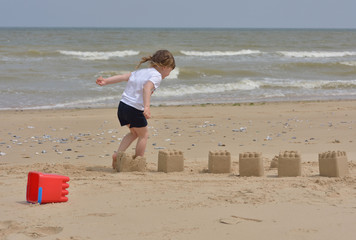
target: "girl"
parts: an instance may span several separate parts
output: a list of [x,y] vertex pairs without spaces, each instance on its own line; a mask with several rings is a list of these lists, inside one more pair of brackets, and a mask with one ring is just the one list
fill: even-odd
[[[118,149],[118,153],[123,152],[129,147],[131,143],[137,139],[135,157],[143,156],[146,148],[148,136],[147,119],[151,118],[150,107],[150,99],[155,89],[157,89],[164,78],[168,76],[175,67],[175,60],[172,54],[167,50],[159,50],[151,56],[141,58],[142,59],[136,68],[139,68],[142,63],[149,62],[150,66],[151,67],[138,70],[130,73],[114,76],[107,78],[99,77],[96,81],[97,84],[101,86],[127,81],[127,84],[118,107],[117,115],[121,126],[127,126],[130,131],[122,140]],[[112,156],[114,169],[116,165],[117,154],[116,152]]]

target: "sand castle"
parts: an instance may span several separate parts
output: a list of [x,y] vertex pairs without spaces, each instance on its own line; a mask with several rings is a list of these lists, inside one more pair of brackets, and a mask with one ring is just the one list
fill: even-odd
[[332,177],[343,177],[347,175],[348,175],[349,171],[348,170],[348,166],[346,152],[342,151],[327,151],[329,152],[320,153],[319,156],[319,168],[320,174],[321,176]]
[[184,170],[184,160],[183,153],[182,151],[172,150],[160,150],[158,154],[158,171],[161,172],[167,172],[165,173],[172,172],[179,172]]
[[264,174],[264,167],[263,163],[262,154],[261,153],[251,152],[246,152],[244,153],[239,155],[239,170],[240,176],[263,176]]
[[277,156],[279,155],[275,156],[272,160],[270,164],[270,168],[278,168],[278,160],[279,156]]
[[301,176],[301,159],[300,154],[296,151],[283,151],[285,152],[279,154],[278,161],[278,176],[281,177],[292,177]]
[[137,156],[139,157],[134,157],[134,155],[131,155],[124,152],[118,152],[117,155],[117,159],[115,167],[116,171],[121,172],[134,172],[132,171],[144,172],[146,169],[146,159],[143,157]]
[[208,171],[211,173],[230,173],[231,171],[231,155],[228,151],[224,150],[225,151],[219,150],[221,151],[209,151],[208,164]]
[[[348,166],[348,162],[346,152],[342,151],[327,151],[329,152],[319,153],[319,166],[320,176],[333,177],[343,177],[349,175]],[[302,175],[301,158],[300,154],[296,151],[285,151],[280,153],[271,160],[270,168],[278,168],[278,177],[297,177]],[[262,153],[254,152],[247,152],[239,154],[239,173],[241,177],[257,176],[258,177],[264,176],[264,164],[262,156]],[[160,150],[158,154],[158,172],[179,172],[184,171],[184,161],[183,152],[178,150]],[[231,153],[223,149],[218,151],[209,151],[208,160],[208,173],[231,173],[232,169]],[[143,157],[136,157],[122,152],[118,152],[115,168],[118,172],[128,172],[137,171],[142,172],[146,170],[146,159]]]

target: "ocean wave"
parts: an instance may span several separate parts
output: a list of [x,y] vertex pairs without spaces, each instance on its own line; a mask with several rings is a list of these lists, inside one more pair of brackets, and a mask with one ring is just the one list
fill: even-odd
[[169,76],[168,76],[164,79],[178,79],[179,74],[180,72],[180,70],[177,66],[175,69],[170,72]]
[[285,97],[286,95],[280,92],[276,93],[267,93],[263,94],[263,97],[266,98],[278,98]]
[[216,84],[197,84],[189,86],[187,85],[182,85],[174,87],[168,88],[163,88],[156,92],[155,95],[159,97],[180,96],[196,94],[203,93],[217,93],[230,91],[243,90],[251,90],[256,89],[260,87],[260,83],[258,82],[246,79],[239,82],[234,83]]
[[277,53],[283,56],[289,57],[300,58],[324,58],[341,57],[352,56],[356,56],[356,52],[349,51],[337,52],[317,51],[277,51]]
[[[154,94],[160,97],[177,97],[186,95],[203,94],[207,94],[222,93],[232,91],[248,91],[256,89],[324,89],[349,89],[356,88],[356,80],[340,80],[336,81],[322,80],[281,80],[273,79],[255,80],[245,79],[236,83],[212,84],[206,84],[184,85],[180,85],[175,87],[165,88],[161,89]],[[284,95],[281,91],[280,96]]]
[[181,69],[180,70],[180,77],[183,79],[194,79],[209,76],[224,76],[230,73],[223,70],[212,68],[201,68],[203,67],[196,68],[186,67]]
[[56,56],[59,55],[57,52],[55,52],[47,51],[49,52],[37,50],[25,50],[27,51],[22,51],[0,54],[0,61],[7,62],[33,62],[46,60]]
[[266,80],[259,82],[260,87],[263,88],[276,88],[291,89],[295,88],[306,89],[345,89],[356,88],[356,80],[281,80],[269,79],[271,80]]
[[309,86],[312,88],[331,89],[345,89],[356,88],[356,80],[348,80],[330,81],[324,81],[320,80],[322,81],[316,81],[316,83]]
[[190,79],[203,78],[209,76],[213,76],[218,78],[223,77],[232,77],[234,78],[238,76],[240,78],[245,78],[262,76],[264,75],[258,72],[259,71],[247,70],[242,70],[236,69],[232,70],[228,70],[213,68],[208,68],[202,67],[192,68],[188,67],[190,68],[184,68],[180,69],[179,76],[180,78],[185,79]]
[[99,76],[106,78],[117,75],[125,74],[131,72],[129,71],[116,71],[112,70],[114,71],[101,71],[99,72],[95,75],[93,76],[96,78],[101,77]]
[[137,55],[141,52],[138,51],[130,50],[119,51],[107,52],[100,52],[94,51],[96,52],[80,51],[73,51],[59,50],[58,52],[64,55],[72,56],[82,60],[108,60],[112,58],[119,57],[124,57]]
[[38,110],[57,109],[68,109],[75,108],[102,107],[106,107],[108,103],[115,102],[114,106],[119,100],[119,96],[109,96],[107,97],[103,97],[87,99],[76,100],[68,102],[53,104],[46,105],[42,105],[23,107],[8,107],[0,108],[0,111],[7,110]]
[[38,50],[33,49],[29,49],[27,50],[15,52],[12,52],[11,54],[12,56],[21,57],[35,57],[33,58],[40,57],[50,57],[58,55],[58,53],[52,51]]
[[[338,96],[342,97],[355,96],[356,80],[340,80],[336,81],[328,80],[298,80],[266,79],[257,80],[245,79],[240,81],[231,83],[205,84],[193,84],[195,85],[180,84],[168,87],[163,87],[154,93],[156,99],[152,102],[167,102],[167,99],[181,103],[191,103],[200,99],[210,99],[209,102],[228,101],[235,98],[248,99],[259,99],[264,98],[268,99],[289,97],[292,96],[298,96],[305,98],[311,94],[316,97],[315,99],[325,98]],[[13,106],[12,104],[0,106],[0,110],[33,109],[57,109],[99,107],[115,107],[120,99],[120,91],[106,89],[105,96],[97,96],[98,92],[93,92],[91,96],[79,97],[81,99],[76,99],[63,101],[63,98],[58,101],[47,102],[43,105],[38,105],[38,101],[31,99],[24,100],[26,96],[22,97],[18,104]],[[18,90],[6,89],[0,91],[1,96],[21,95]],[[35,90],[27,90],[26,93],[33,95],[35,94],[44,98],[49,94],[45,91]],[[96,87],[97,91],[103,91],[104,88]],[[69,93],[63,93],[68,95]]]
[[243,55],[260,54],[261,52],[257,50],[252,50],[246,49],[248,50],[232,51],[184,51],[180,51],[183,55],[192,56],[210,57],[211,56],[230,56]]
[[339,63],[343,65],[355,67],[356,65],[356,61],[350,61],[346,62],[341,62]]

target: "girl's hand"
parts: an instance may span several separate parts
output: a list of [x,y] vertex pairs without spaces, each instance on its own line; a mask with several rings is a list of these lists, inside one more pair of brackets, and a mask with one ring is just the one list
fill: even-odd
[[99,86],[103,86],[107,84],[105,79],[101,76],[96,80],[96,84],[101,85]]
[[144,111],[143,113],[146,119],[150,119],[151,118],[150,107],[146,107],[145,106]]

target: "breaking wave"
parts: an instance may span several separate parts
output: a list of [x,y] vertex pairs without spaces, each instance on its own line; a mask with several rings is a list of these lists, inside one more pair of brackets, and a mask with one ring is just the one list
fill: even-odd
[[108,60],[112,58],[119,57],[124,57],[137,55],[141,52],[138,51],[128,50],[121,51],[105,52],[100,52],[96,51],[92,52],[86,51],[73,51],[59,50],[58,52],[64,55],[72,56],[82,60]]
[[317,81],[297,80],[284,80],[268,79],[255,81],[248,79],[246,79],[235,83],[213,84],[206,84],[184,85],[169,88],[167,87],[161,89],[154,94],[160,97],[181,96],[187,95],[200,94],[222,93],[232,91],[247,91],[257,89],[297,89],[295,88],[304,89],[348,89],[352,88],[356,89],[356,80],[341,80],[337,81],[321,80]]
[[260,83],[246,79],[242,81],[234,83],[216,84],[206,84],[184,85],[180,85],[179,87],[163,88],[156,92],[155,95],[159,96],[160,97],[177,96],[181,96],[194,94],[205,93],[215,93],[231,91],[242,90],[252,90],[260,87]]
[[230,56],[243,55],[260,54],[261,52],[257,50],[252,50],[246,49],[248,50],[232,51],[184,51],[182,50],[181,52],[183,55],[192,56],[210,57],[211,56]]
[[278,51],[277,53],[283,56],[295,58],[324,58],[341,57],[352,56],[356,56],[356,52],[348,51],[340,52],[336,52],[318,51]]
[[348,66],[356,67],[356,61],[350,61],[346,62],[340,62],[340,64]]

